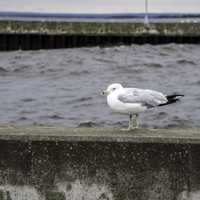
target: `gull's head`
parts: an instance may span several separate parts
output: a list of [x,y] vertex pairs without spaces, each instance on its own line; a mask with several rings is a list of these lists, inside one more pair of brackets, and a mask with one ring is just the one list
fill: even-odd
[[101,93],[104,95],[108,95],[115,91],[119,89],[122,89],[123,88],[121,84],[117,83],[115,83],[110,85],[109,85],[106,90],[105,90]]

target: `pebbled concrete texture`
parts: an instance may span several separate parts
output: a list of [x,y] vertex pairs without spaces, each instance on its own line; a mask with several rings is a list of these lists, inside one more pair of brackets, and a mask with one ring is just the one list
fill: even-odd
[[7,200],[61,200],[65,199],[74,200],[127,200],[131,199],[138,200],[198,200],[200,185],[200,161],[199,157],[200,149],[199,144],[200,132],[198,129],[178,130],[153,130],[143,129],[131,132],[126,132],[115,129],[93,129],[78,128],[71,129],[60,127],[30,127],[8,126],[0,126],[0,199]]

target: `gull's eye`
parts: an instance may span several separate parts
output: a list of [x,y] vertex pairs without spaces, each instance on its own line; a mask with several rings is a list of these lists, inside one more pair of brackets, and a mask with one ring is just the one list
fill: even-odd
[[112,89],[113,91],[117,89],[115,88]]

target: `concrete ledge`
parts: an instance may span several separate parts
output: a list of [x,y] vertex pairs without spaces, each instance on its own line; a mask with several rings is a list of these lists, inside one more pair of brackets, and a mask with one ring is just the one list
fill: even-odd
[[130,132],[122,131],[118,129],[104,128],[72,128],[41,126],[20,126],[2,125],[0,128],[0,199],[5,200],[17,200],[22,199],[41,200],[62,200],[66,199],[75,200],[80,200],[84,199],[91,200],[128,200],[132,199],[137,200],[195,200],[200,199],[200,129],[158,129],[154,130],[142,129]]
[[119,142],[142,143],[162,143],[193,144],[200,144],[200,129],[196,128],[190,129],[140,129],[132,131],[123,131],[117,128],[67,128],[63,127],[43,126],[10,126],[5,125],[0,127],[0,140],[9,140],[32,141],[52,141],[81,142]]

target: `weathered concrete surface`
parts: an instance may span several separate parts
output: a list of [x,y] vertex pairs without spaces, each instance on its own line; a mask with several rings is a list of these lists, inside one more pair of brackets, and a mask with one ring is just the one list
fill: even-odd
[[117,128],[71,128],[47,126],[27,126],[29,127],[23,126],[5,125],[0,127],[0,140],[9,140],[32,141],[55,141],[78,142],[121,142],[144,143],[165,143],[170,144],[168,143],[187,144],[200,144],[200,129],[196,128],[190,129],[139,129],[131,131],[124,131]]
[[105,23],[99,22],[101,23],[95,22],[45,22],[31,21],[33,22],[27,21],[8,21],[0,21],[0,33],[38,33],[43,34],[41,33],[52,34],[85,35],[108,35],[106,36],[112,35],[112,36],[116,35],[120,35],[124,36],[129,35],[141,35],[145,34],[160,35],[180,35],[180,36],[184,35],[195,36],[200,35],[200,23],[152,23],[148,25],[148,26],[142,23]]
[[200,151],[200,129],[168,130],[151,130],[143,129],[132,132],[126,132],[115,129],[102,128],[104,129],[85,128],[71,129],[59,127],[31,127],[1,126],[0,131],[0,199],[7,200],[61,200],[65,199],[76,200],[130,200],[128,199],[141,200],[198,200],[200,187],[200,161],[199,157]]

